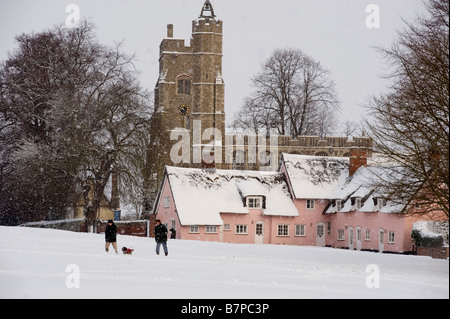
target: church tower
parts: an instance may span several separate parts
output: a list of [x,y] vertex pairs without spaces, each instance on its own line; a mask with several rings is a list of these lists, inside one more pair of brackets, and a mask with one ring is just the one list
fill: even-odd
[[[223,148],[225,137],[224,82],[222,78],[222,58],[223,22],[217,19],[212,5],[209,0],[206,0],[197,19],[192,22],[192,34],[189,47],[183,39],[174,38],[174,27],[171,23],[167,27],[167,37],[161,41],[159,63],[160,61],[159,76],[155,89],[155,118],[158,123],[156,130],[159,136],[155,142],[164,149],[160,150],[166,157],[161,165],[207,168],[220,168],[223,161]],[[185,157],[181,163],[174,163],[169,155],[174,146],[179,140],[170,140],[170,135],[175,131],[180,132],[179,139],[189,131],[190,151],[188,162]],[[221,150],[222,160],[212,160],[214,153],[210,153],[209,160],[204,161],[209,157],[199,155],[198,151],[204,151],[206,145],[214,145],[216,150]]]

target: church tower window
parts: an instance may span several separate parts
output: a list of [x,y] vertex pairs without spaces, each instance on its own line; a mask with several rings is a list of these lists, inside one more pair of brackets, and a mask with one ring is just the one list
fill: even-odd
[[190,94],[191,84],[191,80],[188,78],[181,78],[179,79],[178,80],[178,94],[184,94],[188,95]]

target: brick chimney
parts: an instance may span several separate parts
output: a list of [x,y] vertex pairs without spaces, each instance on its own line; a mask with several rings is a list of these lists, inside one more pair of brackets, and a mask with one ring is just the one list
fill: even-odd
[[367,166],[367,151],[364,149],[358,148],[354,147],[356,148],[351,148],[350,153],[350,159],[349,176],[352,177],[357,170],[362,166]]

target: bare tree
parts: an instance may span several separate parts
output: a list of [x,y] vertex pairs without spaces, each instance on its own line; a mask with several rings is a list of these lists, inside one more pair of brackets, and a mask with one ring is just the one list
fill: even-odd
[[[238,116],[237,125],[245,123],[253,129],[257,127],[263,129],[276,128],[281,135],[290,134],[294,136],[310,134],[318,134],[322,136],[330,132],[330,121],[339,107],[336,95],[334,82],[329,78],[329,72],[322,65],[306,55],[301,50],[291,49],[275,50],[271,57],[263,63],[261,72],[254,76],[252,80],[255,91],[252,96],[246,100],[243,111]],[[249,116],[243,117],[243,112]]]
[[273,115],[272,115],[270,110],[263,107],[254,100],[250,98],[246,98],[243,106],[237,114],[233,123],[233,127],[236,129],[242,129],[249,132],[256,134],[266,134],[271,131],[272,128],[277,128],[274,125]]
[[427,4],[428,16],[418,18],[412,23],[406,23],[405,29],[390,49],[379,49],[390,64],[392,71],[389,76],[392,84],[386,93],[371,99],[369,107],[370,117],[364,121],[374,139],[376,149],[389,158],[393,165],[389,178],[380,180],[383,187],[391,199],[415,208],[416,212],[444,211],[448,217],[449,193],[449,5],[448,0],[432,0]]
[[353,121],[347,120],[342,124],[341,129],[343,130],[340,132],[346,136],[352,136],[359,130],[361,130],[359,123]]
[[[119,45],[109,48],[98,43],[91,24],[85,21],[78,28],[70,29],[59,26],[35,35],[22,35],[17,38],[20,48],[2,66],[0,73],[2,120],[6,124],[11,123],[12,129],[5,129],[0,132],[3,139],[8,140],[16,139],[9,144],[9,157],[5,158],[9,164],[5,166],[8,174],[3,174],[2,190],[9,190],[11,185],[16,185],[18,195],[12,200],[6,196],[1,196],[0,206],[14,215],[26,211],[27,206],[20,207],[21,198],[36,198],[29,201],[29,206],[38,208],[28,211],[28,219],[52,218],[48,213],[55,204],[60,215],[64,213],[64,208],[74,204],[74,194],[83,193],[88,220],[93,223],[108,181],[113,170],[119,173],[126,172],[133,161],[128,160],[137,144],[136,137],[146,128],[150,116],[147,92],[140,88],[132,58],[123,53]],[[87,196],[90,189],[94,196]]]

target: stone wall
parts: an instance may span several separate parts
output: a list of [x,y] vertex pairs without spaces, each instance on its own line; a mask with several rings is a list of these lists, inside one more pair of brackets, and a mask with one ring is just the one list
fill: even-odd
[[[150,237],[154,237],[155,215],[150,215],[150,220],[124,221],[115,221],[117,228],[117,234],[142,237],[148,237],[148,231],[150,231]],[[87,232],[86,220],[83,218],[78,219],[69,219],[53,221],[30,222],[22,225],[24,227],[44,228],[78,232]],[[104,233],[106,226],[106,221],[98,221],[98,233]]]

